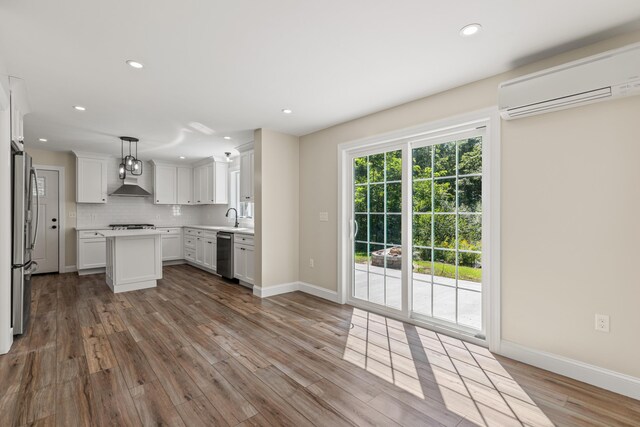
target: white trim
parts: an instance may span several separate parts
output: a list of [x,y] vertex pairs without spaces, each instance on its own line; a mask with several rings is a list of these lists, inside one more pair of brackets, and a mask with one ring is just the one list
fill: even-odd
[[334,291],[308,283],[304,282],[299,282],[299,291],[325,299],[331,301],[335,303],[339,303],[338,292]]
[[66,216],[65,203],[66,199],[65,188],[66,188],[65,181],[65,167],[61,166],[41,165],[35,164],[31,166],[36,169],[52,171],[58,172],[58,238],[59,242],[58,247],[58,272],[62,273],[66,272],[66,227],[65,229],[66,221],[65,222]]
[[329,290],[306,282],[292,282],[266,287],[262,287],[255,285],[253,287],[253,292],[255,296],[262,298],[284,294],[296,291],[300,291],[312,295],[328,300],[332,302],[338,303],[338,296],[336,291]]
[[546,352],[529,348],[512,342],[503,340],[500,344],[501,355],[559,374],[605,389],[636,399],[640,399],[640,378],[635,377],[592,365],[587,363]]
[[69,273],[76,272],[77,270],[77,266],[75,265],[68,265],[64,267],[63,273]]
[[[500,313],[501,309],[500,288],[500,166],[500,118],[496,106],[404,129],[338,144],[337,149],[338,173],[338,209],[337,293],[340,303],[355,303],[348,295],[350,276],[350,265],[344,261],[350,250],[350,244],[353,227],[349,210],[350,202],[350,164],[348,160],[354,153],[364,149],[386,149],[383,144],[394,147],[403,142],[408,144],[422,140],[445,137],[461,131],[470,130],[480,126],[486,126],[489,144],[483,144],[483,149],[488,156],[489,166],[482,177],[488,184],[486,188],[487,208],[483,213],[483,229],[489,229],[489,236],[483,240],[483,255],[487,255],[491,261],[484,269],[486,286],[483,290],[483,305],[489,315],[483,317],[483,328],[487,336],[485,343],[492,351],[499,351],[501,339]],[[391,316],[398,316],[399,311],[382,311],[380,306],[366,307],[372,311]],[[403,320],[409,321],[408,309],[402,313]],[[403,238],[410,233],[403,226]],[[403,207],[409,203],[403,195]],[[438,328],[438,326],[427,323],[427,327]]]

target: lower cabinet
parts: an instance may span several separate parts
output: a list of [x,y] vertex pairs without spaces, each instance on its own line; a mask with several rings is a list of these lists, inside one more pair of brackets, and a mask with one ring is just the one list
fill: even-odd
[[217,253],[217,247],[216,234],[200,230],[186,228],[184,235],[184,259],[197,266],[211,272],[216,272],[217,265],[216,261]]
[[234,245],[234,277],[245,283],[253,285],[254,283],[254,247],[251,245],[236,243]]
[[106,238],[100,236],[97,230],[78,231],[77,252],[77,268],[80,273],[84,270],[103,268],[106,266]]
[[168,228],[160,230],[164,233],[161,235],[162,241],[162,260],[165,261],[180,260],[184,258],[183,251],[183,245],[182,232],[181,228]]

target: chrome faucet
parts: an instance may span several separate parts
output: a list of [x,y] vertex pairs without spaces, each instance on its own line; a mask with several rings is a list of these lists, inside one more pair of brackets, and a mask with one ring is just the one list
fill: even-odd
[[238,213],[236,209],[234,208],[229,208],[226,213],[225,216],[225,217],[229,217],[229,213],[231,210],[235,211],[235,223],[234,228],[238,228],[239,226],[238,217]]

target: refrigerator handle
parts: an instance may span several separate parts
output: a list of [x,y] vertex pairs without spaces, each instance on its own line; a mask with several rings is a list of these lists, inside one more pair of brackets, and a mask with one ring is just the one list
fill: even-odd
[[32,243],[30,249],[34,249],[37,241],[37,237],[39,224],[39,192],[37,186],[38,179],[36,170],[35,168],[31,168],[30,184],[29,197],[33,197],[33,191],[35,187],[36,199],[36,205],[35,224]]

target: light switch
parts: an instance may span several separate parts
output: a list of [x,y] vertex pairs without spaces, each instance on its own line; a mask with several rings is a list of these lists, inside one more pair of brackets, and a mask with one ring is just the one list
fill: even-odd
[[328,212],[320,212],[319,215],[319,220],[323,222],[328,222],[329,218],[328,216]]

